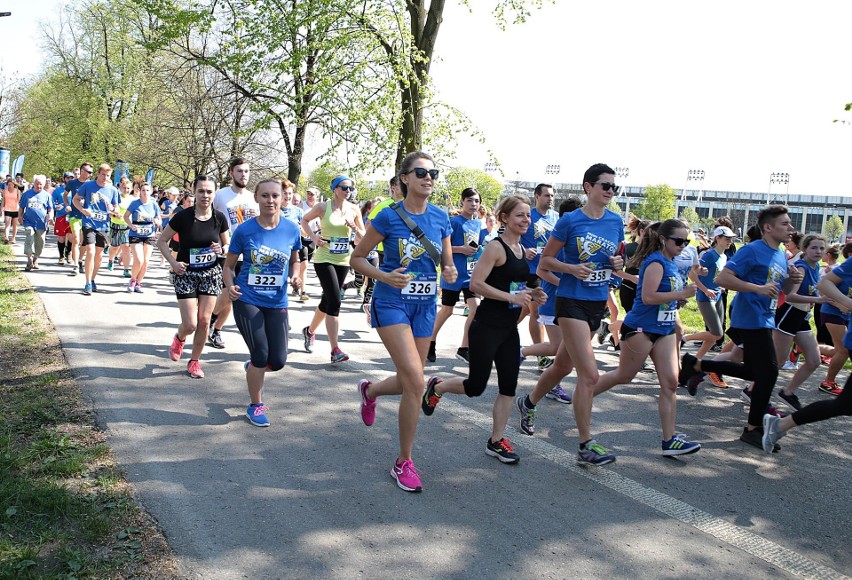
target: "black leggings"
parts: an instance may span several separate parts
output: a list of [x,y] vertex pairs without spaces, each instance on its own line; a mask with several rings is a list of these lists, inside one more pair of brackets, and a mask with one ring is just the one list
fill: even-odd
[[259,307],[239,300],[233,303],[233,313],[236,324],[250,351],[251,365],[257,368],[267,368],[272,371],[277,371],[284,367],[287,359],[288,343],[288,314],[287,309]]
[[762,425],[762,420],[778,376],[778,369],[771,329],[736,329],[730,334],[741,342],[743,349],[743,362],[739,363],[728,361],[715,361],[711,359],[704,359],[700,362],[702,371],[733,376],[754,382],[748,419],[748,424],[756,426]]
[[340,293],[350,268],[348,265],[338,265],[327,263],[316,263],[315,261],[314,266],[315,272],[320,282],[322,289],[322,295],[320,303],[318,307],[320,311],[329,316],[339,317],[340,308],[341,304]]
[[491,374],[492,364],[496,366],[498,377],[498,388],[501,395],[513,397],[517,387],[520,364],[519,352],[520,348],[520,341],[516,324],[509,327],[497,327],[474,320],[469,328],[469,377],[463,381],[465,394],[469,397],[476,397],[482,395],[486,388]]
[[808,405],[792,414],[791,418],[797,425],[801,425],[821,421],[838,416],[852,416],[852,374],[846,382],[842,393],[835,398],[818,401]]

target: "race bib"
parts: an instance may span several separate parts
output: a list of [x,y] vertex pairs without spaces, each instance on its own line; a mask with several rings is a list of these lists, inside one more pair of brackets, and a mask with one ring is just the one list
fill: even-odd
[[468,274],[472,273],[476,265],[477,261],[477,260],[472,257],[472,256],[467,258],[466,267],[466,268]]
[[671,303],[661,304],[658,310],[657,321],[659,324],[671,325],[675,324],[677,316],[677,308],[672,308],[673,304]]
[[42,204],[37,201],[30,201],[28,204],[28,208],[31,209],[38,209],[42,207]]
[[140,237],[147,237],[153,234],[154,230],[154,224],[148,224],[146,225],[137,225],[137,230],[136,228],[135,236]]
[[269,265],[262,266],[252,265],[249,270],[248,279],[248,285],[258,292],[278,292],[284,284],[283,268],[279,266]]
[[189,267],[192,269],[197,269],[207,267],[216,262],[216,255],[211,247],[206,247],[204,248],[191,248],[189,252]]
[[334,237],[329,240],[329,249],[330,253],[336,255],[347,254],[349,251],[350,243],[348,238],[338,237]]
[[770,310],[774,311],[777,309],[778,303],[778,299],[777,297],[770,299]]
[[408,302],[433,302],[437,293],[437,273],[433,272],[431,273],[410,273],[411,279],[407,285],[400,290],[402,300]]
[[612,269],[604,267],[604,268],[594,270],[583,282],[585,285],[592,286],[600,286],[608,283],[612,275]]
[[546,245],[546,240],[538,240],[537,243],[536,248],[536,252],[539,256],[541,254],[543,250]]
[[[509,293],[512,295],[516,295],[526,290],[527,287],[526,282],[510,282]],[[517,309],[521,307],[517,305],[509,302],[509,309]]]
[[97,210],[90,210],[91,216],[90,215],[91,220],[98,222],[104,222],[108,220],[108,213],[103,211]]

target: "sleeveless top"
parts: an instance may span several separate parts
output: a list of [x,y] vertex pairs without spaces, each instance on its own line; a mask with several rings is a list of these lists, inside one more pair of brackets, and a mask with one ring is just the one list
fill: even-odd
[[[327,263],[344,266],[349,265],[351,253],[350,236],[350,230],[346,223],[343,215],[333,216],[333,200],[329,200],[326,204],[326,209],[321,221],[321,237],[327,243],[317,248],[314,253],[314,263]],[[346,207],[344,204],[344,213]]]
[[[524,257],[518,258],[500,236],[494,239],[502,245],[506,254],[506,262],[500,266],[494,266],[486,279],[487,284],[496,289],[513,294],[519,293],[526,289],[526,283],[529,277],[529,268],[528,263]],[[475,321],[493,326],[506,327],[516,326],[521,310],[519,306],[499,300],[484,298],[477,309],[475,316]]]

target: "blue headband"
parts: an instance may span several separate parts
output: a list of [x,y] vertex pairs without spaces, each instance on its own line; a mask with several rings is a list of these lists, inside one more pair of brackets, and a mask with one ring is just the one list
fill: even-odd
[[338,186],[341,182],[347,180],[352,181],[352,182],[354,186],[354,180],[344,175],[342,175],[337,177],[332,181],[331,186],[331,191],[333,192]]

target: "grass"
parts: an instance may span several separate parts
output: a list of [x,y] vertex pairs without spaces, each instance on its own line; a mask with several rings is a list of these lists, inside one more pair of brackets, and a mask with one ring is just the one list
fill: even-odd
[[41,304],[25,278],[16,271],[9,246],[0,246],[0,366],[5,374],[0,389],[0,578],[77,578],[176,577],[175,567],[163,535],[147,514],[135,505],[122,474],[115,464],[103,433],[97,428],[92,411],[85,403],[66,364],[56,332],[50,325]]

